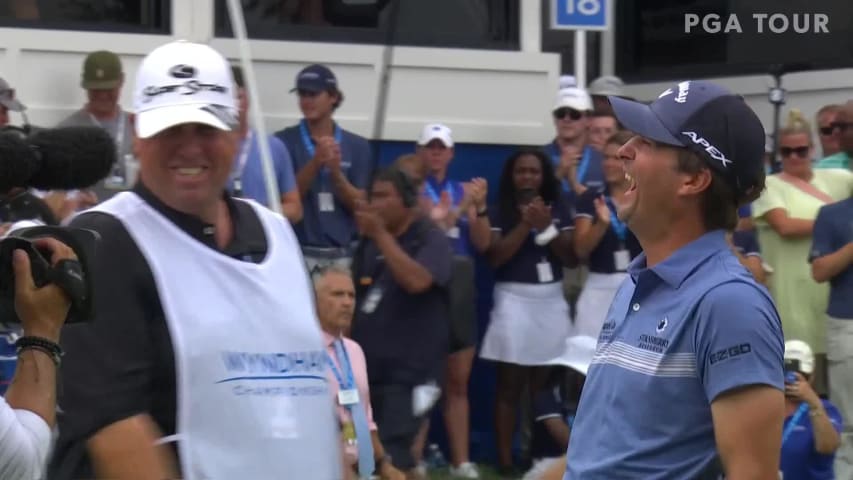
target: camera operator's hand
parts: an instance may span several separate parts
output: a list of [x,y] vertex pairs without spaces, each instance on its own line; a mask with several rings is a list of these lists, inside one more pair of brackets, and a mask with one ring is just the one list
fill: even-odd
[[[15,283],[15,308],[20,318],[25,335],[42,337],[58,343],[60,330],[67,316],[70,306],[70,301],[64,292],[57,285],[49,284],[41,288],[36,288],[32,276],[29,258],[23,250],[15,250],[13,260]],[[51,264],[55,265],[60,261],[66,259],[77,259],[71,248],[53,238],[41,238],[33,241],[34,246],[51,251]]]

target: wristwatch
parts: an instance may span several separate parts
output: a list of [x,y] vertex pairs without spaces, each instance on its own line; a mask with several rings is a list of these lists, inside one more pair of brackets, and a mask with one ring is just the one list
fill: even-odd
[[483,208],[482,210],[478,210],[476,214],[477,214],[477,217],[486,217],[488,214],[488,208]]

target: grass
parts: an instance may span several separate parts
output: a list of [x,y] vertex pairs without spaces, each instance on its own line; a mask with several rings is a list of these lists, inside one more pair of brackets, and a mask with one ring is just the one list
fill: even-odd
[[[481,480],[505,480],[505,477],[501,477],[493,468],[485,465],[478,465]],[[456,480],[455,478],[450,476],[447,469],[440,469],[440,470],[429,471],[430,480]]]

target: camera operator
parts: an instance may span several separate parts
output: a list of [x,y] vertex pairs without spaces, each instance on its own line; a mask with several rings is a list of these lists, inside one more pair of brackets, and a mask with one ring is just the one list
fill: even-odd
[[[14,377],[8,389],[4,400],[0,398],[0,480],[25,480],[42,478],[51,439],[51,429],[55,423],[57,370],[62,352],[58,344],[61,327],[65,320],[70,306],[69,300],[60,288],[51,284],[37,289],[33,280],[28,256],[22,251],[15,251],[13,262],[15,281],[15,308],[21,321],[24,336],[16,342],[18,360]],[[69,247],[55,239],[43,238],[32,242],[38,247],[50,251],[53,266],[63,259],[77,259]]]

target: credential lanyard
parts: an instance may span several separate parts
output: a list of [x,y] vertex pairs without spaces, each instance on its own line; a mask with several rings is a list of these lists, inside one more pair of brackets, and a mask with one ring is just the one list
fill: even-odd
[[613,230],[620,242],[624,243],[626,238],[627,232],[627,225],[619,219],[617,213],[614,202],[611,197],[607,196],[606,195],[605,200],[607,205],[611,213],[611,226]]
[[[341,366],[341,370],[339,370],[328,352],[326,354],[327,361],[342,390],[349,390],[355,387],[354,377],[348,355],[341,339],[336,339],[334,342],[336,356]],[[342,369],[347,375],[347,383],[344,383],[344,379],[341,371]]]
[[[582,158],[577,169],[577,179],[578,183],[582,183],[586,176],[591,158],[590,151],[590,147],[584,147]],[[555,143],[554,146],[555,152],[553,155],[553,160],[556,165],[560,164],[562,154],[559,145]],[[570,183],[564,179],[563,184],[566,191],[570,191],[571,189]]]
[[[440,201],[440,192],[436,190],[431,181],[427,180],[425,183],[425,189],[433,204],[437,205]],[[452,187],[452,182],[445,180],[445,184],[443,188],[439,189],[442,192],[447,191],[450,197],[452,206],[456,206],[456,196]]]
[[237,170],[233,182],[234,196],[240,197],[243,193],[242,184],[242,177],[252,146],[254,132],[250,129],[243,143],[237,165]]
[[[122,154],[122,149],[125,133],[126,116],[125,112],[120,110],[119,113],[119,119],[114,140],[116,147],[116,153],[119,158]],[[95,125],[101,128],[104,128],[100,121],[99,122],[93,114],[89,113],[89,117]]]
[[[316,148],[309,132],[306,121],[304,119],[300,121],[299,126],[301,136],[304,147],[309,155],[309,159],[314,157],[316,152]],[[342,130],[339,125],[335,124],[334,131],[334,138],[336,143],[340,146],[342,139]],[[328,178],[328,170],[324,168],[320,173],[321,177],[323,191],[326,191],[328,183],[327,176]]]
[[577,170],[577,177],[578,183],[583,183],[586,176],[588,170],[591,157],[590,152],[590,147],[585,147],[582,158]]
[[792,417],[785,429],[782,436],[782,445],[784,445],[786,441],[790,436],[802,417],[808,409],[808,405],[806,403],[802,403]]

